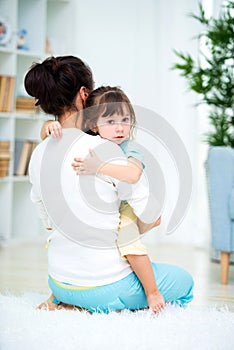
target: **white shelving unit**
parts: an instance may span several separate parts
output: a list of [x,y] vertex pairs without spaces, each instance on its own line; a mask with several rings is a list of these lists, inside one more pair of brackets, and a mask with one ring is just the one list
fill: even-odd
[[[45,51],[47,38],[50,43],[52,54],[56,55],[71,54],[72,40],[72,22],[75,18],[72,8],[73,0],[0,0],[0,20],[7,24],[8,32],[11,32],[10,38],[6,43],[2,44],[0,39],[0,75],[5,75],[14,76],[16,79],[14,95],[14,101],[17,96],[22,96],[23,81],[25,74],[33,63],[52,55]],[[13,106],[11,112],[0,112],[0,141],[10,141],[10,146],[11,158],[8,177],[0,177],[0,241],[8,241],[12,239],[31,238],[38,236],[43,229],[32,204],[29,197],[30,191],[30,185],[28,176],[14,176],[13,172],[15,139],[28,139],[36,141],[40,140],[39,136],[41,127],[46,118],[42,113],[31,113],[17,112]],[[28,32],[25,36],[25,44],[29,50],[21,50],[17,49],[17,34],[20,29],[24,29]]]

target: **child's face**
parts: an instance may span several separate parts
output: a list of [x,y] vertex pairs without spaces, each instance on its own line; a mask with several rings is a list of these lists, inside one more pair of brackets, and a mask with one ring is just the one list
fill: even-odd
[[129,135],[131,128],[131,119],[130,115],[120,115],[116,113],[111,116],[103,117],[99,117],[97,121],[97,129],[101,137],[109,140],[117,144],[121,144]]

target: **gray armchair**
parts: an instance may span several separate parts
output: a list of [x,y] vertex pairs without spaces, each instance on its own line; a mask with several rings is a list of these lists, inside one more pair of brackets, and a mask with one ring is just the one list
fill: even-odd
[[221,261],[221,284],[228,284],[228,277],[231,253],[234,252],[234,149],[227,147],[214,147],[209,150],[207,162],[208,188],[210,204],[211,229],[212,231],[212,243],[213,247],[216,251],[220,251]]

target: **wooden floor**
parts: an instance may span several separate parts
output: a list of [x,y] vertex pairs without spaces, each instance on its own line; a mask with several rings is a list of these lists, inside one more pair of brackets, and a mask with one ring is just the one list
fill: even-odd
[[[154,261],[175,264],[187,269],[192,275],[195,281],[194,296],[194,300],[192,304],[196,307],[208,306],[227,307],[230,311],[234,312],[234,266],[230,266],[228,285],[221,285],[220,280],[220,265],[210,261],[209,252],[203,249],[178,245],[169,245],[158,243],[156,247],[148,246],[149,254]],[[29,242],[14,243],[0,246],[0,292],[4,294],[9,293],[16,295],[26,292],[36,292],[45,294],[49,294],[49,290],[47,284],[47,254],[44,241],[41,239],[33,243]]]

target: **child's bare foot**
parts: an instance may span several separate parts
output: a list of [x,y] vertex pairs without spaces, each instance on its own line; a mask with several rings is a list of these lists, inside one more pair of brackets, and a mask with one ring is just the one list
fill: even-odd
[[52,301],[55,299],[55,298],[53,294],[49,297],[49,299],[42,303],[36,308],[39,309],[45,309],[50,311],[54,311],[54,310],[58,309],[58,310],[62,308],[62,305],[60,304],[58,304]]
[[150,310],[155,314],[160,312],[165,306],[165,302],[163,296],[158,292],[154,292],[156,293],[149,294],[147,295],[147,299],[149,307]]

